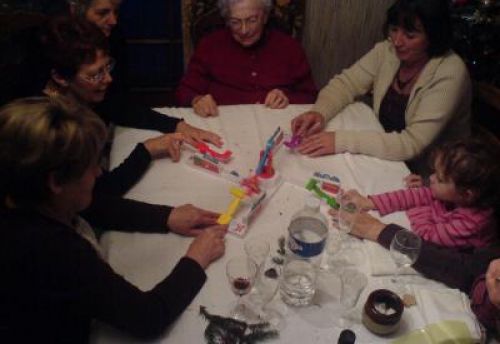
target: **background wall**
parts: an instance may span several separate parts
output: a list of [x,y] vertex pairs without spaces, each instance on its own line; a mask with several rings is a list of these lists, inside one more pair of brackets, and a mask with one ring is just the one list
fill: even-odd
[[306,5],[306,16],[302,42],[306,51],[313,71],[313,75],[318,87],[322,87],[329,81],[331,77],[350,65],[372,48],[375,43],[383,39],[382,30],[386,11],[396,0],[307,0]]

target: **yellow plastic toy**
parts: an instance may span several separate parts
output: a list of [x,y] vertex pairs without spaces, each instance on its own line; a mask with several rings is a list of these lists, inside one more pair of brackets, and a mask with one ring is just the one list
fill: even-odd
[[242,200],[246,195],[245,191],[241,189],[236,187],[231,187],[230,192],[233,196],[234,197],[227,209],[227,211],[219,216],[217,223],[220,224],[225,225],[230,223],[240,204]]

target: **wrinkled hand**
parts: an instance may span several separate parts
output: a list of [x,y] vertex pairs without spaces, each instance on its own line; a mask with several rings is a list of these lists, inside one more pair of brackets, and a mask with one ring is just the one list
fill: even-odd
[[300,153],[312,157],[316,157],[324,155],[331,154],[335,153],[335,132],[324,132],[312,135],[304,138],[302,142],[296,150]]
[[147,149],[153,160],[170,156],[171,159],[175,162],[179,161],[180,157],[180,150],[182,143],[185,139],[184,135],[180,133],[168,133],[170,134],[165,134],[158,137],[146,140],[144,143],[145,148]]
[[217,116],[218,112],[217,104],[211,94],[207,94],[205,95],[200,95],[195,97],[192,102],[192,106],[195,113],[202,117]]
[[265,106],[266,106],[272,109],[280,109],[284,108],[289,104],[289,100],[283,91],[282,91],[278,89],[272,89],[267,95],[265,99]]
[[497,278],[500,278],[500,260],[498,258],[491,261],[487,270],[485,277],[485,281],[488,294],[489,298],[491,302],[496,308],[500,309],[500,280],[497,280]]
[[293,119],[291,123],[291,127],[293,135],[305,137],[321,132],[325,126],[325,119],[322,114],[314,111],[310,111],[303,113]]
[[203,232],[204,228],[216,224],[219,214],[198,208],[190,204],[175,207],[171,212],[167,220],[167,225],[170,230],[175,233],[187,236],[196,236]]
[[184,134],[185,141],[194,146],[198,143],[204,142],[208,142],[213,144],[218,147],[221,147],[223,143],[222,138],[218,135],[212,132],[194,127],[190,125],[183,121],[182,121],[177,125],[176,132]]
[[227,225],[218,225],[216,226],[212,226],[206,229],[193,241],[188,249],[186,256],[198,262],[203,269],[207,268],[209,264],[223,255],[225,251],[225,242],[224,238],[227,231]]
[[347,198],[357,206],[359,210],[366,211],[374,209],[375,209],[375,205],[371,199],[362,195],[356,190],[349,190],[343,195]]
[[[367,239],[372,241],[376,241],[381,231],[385,228],[385,224],[382,223],[367,212],[356,213],[342,212],[342,216],[344,216],[345,220],[352,223],[351,230],[349,234],[363,239]],[[334,209],[330,209],[328,213],[334,217],[334,218],[338,218],[339,214],[338,210]]]
[[423,178],[419,175],[415,174],[411,174],[407,176],[402,180],[405,182],[406,187],[411,188],[415,188],[422,187],[424,184]]

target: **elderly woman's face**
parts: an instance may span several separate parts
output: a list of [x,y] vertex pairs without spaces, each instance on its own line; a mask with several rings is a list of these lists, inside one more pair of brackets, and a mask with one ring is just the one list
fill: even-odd
[[110,73],[115,62],[104,52],[98,49],[95,61],[91,63],[81,65],[77,73],[73,79],[68,82],[69,86],[69,90],[79,101],[90,104],[95,104],[100,102],[104,99],[106,92],[112,81]]
[[428,59],[429,57],[427,52],[428,50],[429,43],[427,35],[419,19],[417,19],[415,23],[415,31],[409,31],[401,26],[393,25],[389,26],[389,38],[395,49],[397,56],[403,64],[404,63],[411,64],[420,62]]
[[94,0],[89,7],[85,13],[85,18],[90,22],[98,26],[101,31],[108,37],[110,36],[112,29],[116,26],[118,19],[119,8],[122,0]]
[[229,13],[227,20],[227,24],[231,31],[233,38],[244,47],[249,47],[258,42],[262,35],[267,19],[267,15],[262,7],[262,3],[258,0],[243,0],[230,6]]

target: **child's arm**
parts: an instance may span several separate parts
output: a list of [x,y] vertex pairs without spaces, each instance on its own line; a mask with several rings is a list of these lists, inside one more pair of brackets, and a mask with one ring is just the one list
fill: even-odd
[[[430,241],[442,246],[467,248],[468,247],[484,247],[491,243],[496,237],[493,227],[489,225],[490,211],[473,211],[460,208],[448,213],[444,216],[436,216],[436,212],[432,211],[431,215],[423,213],[419,214],[411,214],[410,218],[412,225],[412,230],[425,240]],[[430,208],[427,212],[431,212]]]
[[367,197],[362,195],[356,190],[350,190],[346,192],[344,197],[355,203],[359,210],[366,211],[375,209],[375,206],[371,199]]
[[375,209],[379,211],[380,215],[384,215],[398,211],[402,211],[421,206],[431,204],[432,200],[432,194],[429,188],[412,188],[408,189],[404,189],[380,194],[368,196],[375,206]]

